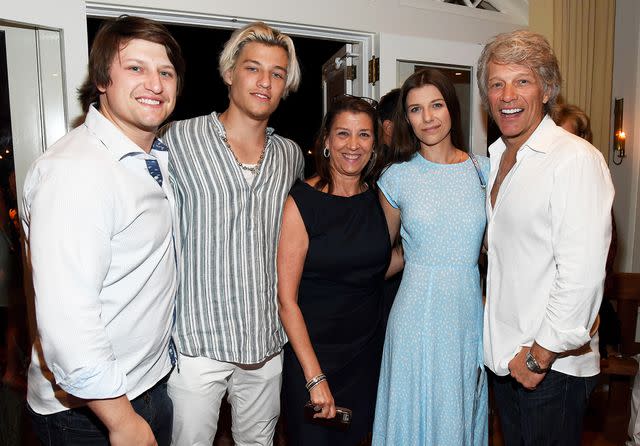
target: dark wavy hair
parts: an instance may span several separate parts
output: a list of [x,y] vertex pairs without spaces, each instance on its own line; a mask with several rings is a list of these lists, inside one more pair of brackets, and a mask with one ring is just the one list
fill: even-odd
[[467,151],[464,141],[461,124],[461,116],[460,107],[453,83],[447,76],[437,69],[424,69],[414,73],[403,83],[393,122],[392,153],[390,163],[409,161],[420,149],[420,141],[416,136],[407,117],[406,102],[409,91],[428,85],[432,85],[438,89],[442,95],[448,110],[451,122],[451,129],[450,133],[453,146],[463,151]]
[[122,46],[134,39],[140,39],[156,43],[164,46],[168,57],[176,70],[177,80],[177,95],[181,92],[184,80],[185,64],[179,45],[164,25],[153,20],[140,17],[123,15],[115,19],[105,21],[100,28],[93,42],[89,56],[88,77],[78,91],[78,98],[82,105],[83,112],[87,113],[91,104],[99,102],[100,92],[98,87],[110,85],[111,81],[109,74],[112,62]]
[[392,120],[393,114],[396,110],[396,106],[400,95],[400,88],[394,88],[386,94],[380,98],[377,109],[379,116],[381,121]]
[[375,156],[374,163],[367,166],[360,178],[360,185],[365,184],[371,188],[375,188],[375,184],[380,174],[382,163],[382,154],[380,153],[379,134],[379,118],[377,113],[375,107],[364,99],[347,95],[342,95],[334,99],[330,105],[328,111],[324,117],[314,145],[314,154],[316,169],[316,173],[319,178],[314,187],[318,190],[322,190],[326,185],[330,194],[333,190],[332,174],[329,159],[324,157],[323,153],[326,139],[330,132],[338,115],[344,112],[359,113],[363,113],[371,118],[373,125],[373,134],[374,140],[372,156]]

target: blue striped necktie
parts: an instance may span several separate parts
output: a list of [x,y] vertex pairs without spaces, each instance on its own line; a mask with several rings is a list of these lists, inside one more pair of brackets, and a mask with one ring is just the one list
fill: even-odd
[[[149,174],[156,180],[158,184],[162,187],[163,182],[163,178],[157,159],[146,159],[145,161]],[[164,151],[168,151],[168,147],[157,138],[153,142],[151,150]]]
[[[145,161],[149,173],[158,183],[162,188],[163,178],[157,159],[146,159]],[[175,366],[177,362],[177,350],[173,338],[169,342],[169,355],[172,366]],[[153,142],[151,150],[164,151],[168,151],[168,147],[157,138]],[[173,317],[173,324],[175,327],[176,315],[175,306],[174,308]]]

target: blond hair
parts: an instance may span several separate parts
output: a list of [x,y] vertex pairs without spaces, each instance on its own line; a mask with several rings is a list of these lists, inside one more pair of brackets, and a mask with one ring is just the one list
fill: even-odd
[[224,81],[225,72],[233,69],[237,62],[238,57],[242,49],[247,43],[256,42],[271,46],[277,46],[282,48],[287,52],[288,58],[287,74],[285,87],[283,98],[287,96],[290,91],[296,91],[299,85],[301,76],[300,69],[296,55],[295,48],[292,39],[288,36],[269,26],[262,22],[253,22],[235,31],[225,45],[219,57],[219,72]]
[[481,99],[485,109],[489,110],[488,97],[488,64],[492,62],[499,64],[514,64],[526,66],[531,69],[542,84],[544,93],[549,97],[545,107],[545,112],[549,113],[554,105],[560,92],[561,84],[561,76],[557,59],[549,43],[542,35],[526,30],[517,30],[512,32],[500,34],[485,46],[478,61],[477,78]]

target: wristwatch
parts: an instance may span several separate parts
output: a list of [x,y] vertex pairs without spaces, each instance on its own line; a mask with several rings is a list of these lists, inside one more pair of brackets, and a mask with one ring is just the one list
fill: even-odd
[[527,368],[532,372],[538,374],[543,374],[548,372],[551,368],[550,366],[546,368],[541,368],[539,364],[535,358],[531,353],[529,350],[526,354],[526,356],[525,363]]

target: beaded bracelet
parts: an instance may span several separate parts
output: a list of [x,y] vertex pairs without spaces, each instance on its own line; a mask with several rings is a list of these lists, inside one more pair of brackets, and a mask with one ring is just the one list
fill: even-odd
[[311,391],[311,389],[323,381],[326,381],[326,375],[322,373],[312,378],[305,384],[305,389],[306,387],[307,391]]

